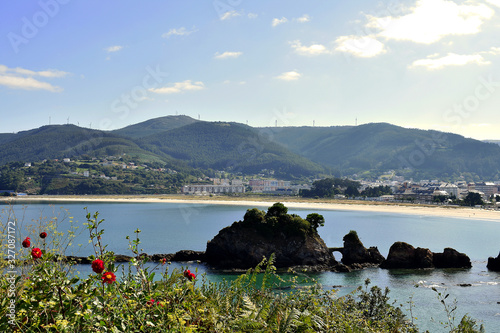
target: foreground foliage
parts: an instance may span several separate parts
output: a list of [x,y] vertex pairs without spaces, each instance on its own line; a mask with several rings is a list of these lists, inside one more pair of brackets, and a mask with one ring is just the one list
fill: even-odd
[[[0,281],[0,293],[7,296],[10,286],[15,285],[15,312],[9,309],[10,296],[0,299],[0,331],[5,332],[241,332],[419,332],[414,324],[404,316],[401,309],[389,303],[388,290],[383,291],[377,287],[369,287],[369,281],[349,296],[337,297],[334,290],[327,291],[312,280],[304,287],[295,287],[304,284],[298,276],[286,281],[277,274],[273,265],[273,257],[230,282],[212,283],[188,270],[169,270],[169,265],[162,259],[155,268],[162,267],[161,277],[156,277],[153,269],[143,267],[145,262],[140,260],[139,238],[140,230],[135,231],[135,239],[129,239],[129,248],[136,256],[127,270],[120,271],[114,264],[114,254],[106,249],[103,239],[104,230],[99,228],[102,221],[97,214],[87,214],[89,237],[96,253],[91,258],[94,273],[85,278],[75,277],[68,264],[62,262],[58,253],[60,245],[56,246],[48,240],[57,236],[55,231],[41,232],[32,235],[19,251],[24,262],[22,274],[16,277],[14,285],[4,273]],[[459,327],[453,327],[451,332],[477,332],[474,321],[464,317]],[[3,272],[9,269],[9,262],[1,260]],[[2,243],[2,258],[5,253],[6,243]]]

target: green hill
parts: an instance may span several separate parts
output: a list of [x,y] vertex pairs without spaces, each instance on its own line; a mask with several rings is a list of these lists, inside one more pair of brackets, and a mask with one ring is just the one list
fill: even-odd
[[197,122],[192,124],[146,137],[139,141],[140,146],[157,154],[162,153],[187,162],[192,166],[205,169],[228,170],[235,172],[250,173],[259,173],[262,169],[274,170],[277,175],[291,177],[309,176],[323,172],[323,168],[303,157],[293,153],[279,144],[268,140],[266,136],[261,134],[258,130],[242,124],[221,122]]
[[256,174],[266,170],[273,170],[276,177],[289,178],[315,176],[321,174],[331,174],[335,176],[347,176],[355,174],[367,178],[374,178],[393,170],[400,175],[413,179],[486,180],[500,179],[500,146],[496,143],[490,143],[466,138],[456,134],[405,128],[385,123],[374,123],[356,126],[254,128],[238,123],[199,121],[186,116],[168,116],[150,120],[110,132],[87,129],[71,125],[53,125],[14,134],[8,133],[0,134],[0,165],[14,161],[29,162],[59,158],[73,158],[84,155],[95,157],[118,156],[126,154],[142,162],[159,162],[171,168],[188,170],[192,168],[221,170],[246,174]]
[[144,137],[188,125],[199,121],[187,116],[180,115],[182,116],[168,116],[157,118],[152,119],[136,124],[128,126],[124,128],[112,131],[112,133],[128,138],[139,138]]
[[130,140],[107,132],[82,128],[72,125],[49,125],[11,135],[4,142],[0,141],[0,164],[17,161],[39,161],[44,159],[57,158],[70,158],[80,156],[86,154],[92,156],[97,156],[120,155],[124,153],[131,155],[136,155],[142,159],[157,161],[161,160],[161,158],[150,152],[142,150],[137,144]]
[[372,123],[367,125],[315,128],[317,127],[300,127],[268,128],[272,131],[274,139],[292,151],[320,164],[333,168],[343,175],[347,175],[356,173],[361,174],[371,172],[375,175],[391,170],[403,170],[408,175],[418,178],[442,178],[453,177],[457,178],[464,174],[472,174],[484,179],[500,179],[500,146],[471,139],[456,134],[427,130],[409,129],[385,123]]
[[6,133],[0,133],[0,145],[8,142],[12,140],[16,137],[16,134]]

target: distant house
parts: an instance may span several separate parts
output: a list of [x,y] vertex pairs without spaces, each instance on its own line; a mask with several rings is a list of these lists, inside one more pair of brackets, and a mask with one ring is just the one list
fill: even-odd
[[26,167],[31,167],[32,166],[31,162],[27,162],[23,165]]
[[379,197],[378,196],[378,201],[394,201],[395,198],[394,195],[383,195]]
[[253,179],[249,181],[249,185],[252,189],[252,192],[261,192],[266,193],[278,191],[289,190],[291,186],[290,181],[277,180],[273,179],[267,180]]
[[70,158],[64,158],[63,161],[64,163],[68,163],[71,162]]
[[8,194],[11,195],[15,195],[15,191],[11,190],[0,190],[0,195],[4,195]]
[[478,191],[483,192],[485,196],[489,197],[494,194],[498,193],[498,185],[497,185],[492,182],[481,182],[475,184],[475,190]]
[[439,188],[441,191],[445,191],[450,195],[452,195],[456,197],[457,199],[459,196],[459,188],[457,185],[449,183],[443,183],[441,184],[440,184]]

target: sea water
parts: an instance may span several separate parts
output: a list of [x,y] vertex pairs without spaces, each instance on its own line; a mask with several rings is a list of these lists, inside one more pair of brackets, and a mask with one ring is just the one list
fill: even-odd
[[[500,273],[487,271],[486,263],[488,256],[496,256],[500,250],[500,222],[448,217],[409,215],[394,213],[324,210],[289,209],[289,213],[295,213],[305,218],[310,212],[317,212],[325,216],[325,226],[317,230],[329,247],[342,247],[342,237],[351,230],[356,230],[365,247],[377,246],[383,256],[387,256],[390,246],[397,241],[404,241],[416,247],[428,248],[434,252],[442,252],[445,247],[451,247],[468,255],[472,259],[473,269],[396,270],[368,269],[346,273],[324,272],[310,275],[326,289],[335,289],[340,296],[350,293],[370,278],[371,285],[390,288],[390,300],[403,307],[408,316],[412,315],[421,331],[448,332],[442,323],[448,320],[437,293],[450,294],[445,303],[452,307],[455,300],[458,306],[455,315],[457,324],[463,315],[468,314],[486,327],[486,332],[500,332]],[[66,254],[85,256],[93,254],[93,249],[89,242],[89,234],[84,225],[86,212],[99,212],[99,219],[104,219],[101,227],[105,230],[102,240],[108,245],[107,249],[119,254],[131,255],[126,237],[135,238],[134,231],[139,228],[142,253],[172,253],[185,249],[201,251],[205,250],[207,242],[215,236],[219,230],[243,218],[246,209],[257,207],[264,210],[268,208],[254,205],[225,205],[161,203],[122,203],[72,202],[51,204],[34,202],[27,204],[15,204],[11,207],[4,205],[1,219],[2,223],[13,213],[23,237],[29,225],[57,216],[60,230],[65,231],[69,226],[70,216],[79,229]],[[223,274],[213,271],[201,264],[190,264],[190,269],[198,269],[199,274],[206,273],[209,280],[234,279],[234,275]],[[90,273],[90,267],[83,265],[77,267],[83,275]],[[180,267],[187,264],[172,263],[174,267]],[[341,260],[340,254],[336,254],[336,259]]]

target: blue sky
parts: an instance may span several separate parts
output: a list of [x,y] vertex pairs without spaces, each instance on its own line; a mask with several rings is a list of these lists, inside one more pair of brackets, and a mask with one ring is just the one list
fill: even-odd
[[329,0],[292,1],[230,0],[200,1],[143,1],[42,0],[38,1],[3,1],[0,10],[0,133],[15,132],[47,125],[69,123],[108,131],[160,116],[182,114],[208,121],[234,121],[257,126],[327,126],[387,122],[406,127],[441,130],[479,139],[500,139],[500,0],[339,1]]

